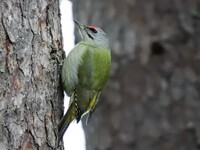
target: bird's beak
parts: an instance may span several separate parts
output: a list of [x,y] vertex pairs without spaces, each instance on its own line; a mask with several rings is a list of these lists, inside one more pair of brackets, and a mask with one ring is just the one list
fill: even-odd
[[73,20],[74,22],[80,30],[84,30],[86,27],[86,26],[82,24],[75,20]]

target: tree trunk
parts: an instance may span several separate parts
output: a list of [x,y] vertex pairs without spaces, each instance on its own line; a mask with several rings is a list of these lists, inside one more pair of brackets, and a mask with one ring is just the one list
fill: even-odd
[[99,106],[94,114],[90,124],[84,127],[85,130],[87,150],[181,150],[185,149],[198,150],[200,145],[200,82],[200,1],[196,0],[185,1],[183,0],[157,0],[153,1],[143,0],[111,0],[107,1],[89,0],[74,0],[74,18],[85,24],[99,26],[104,29],[110,38],[110,43],[112,50],[112,72],[110,80],[100,99]]
[[63,93],[60,86],[60,66],[58,58],[63,56],[62,48],[61,27],[60,22],[59,1],[39,0],[20,0],[16,1],[2,0],[0,2],[0,150],[14,150],[18,149],[35,150],[35,149],[39,150],[62,149],[62,146],[57,147],[57,126],[61,117],[63,100]]

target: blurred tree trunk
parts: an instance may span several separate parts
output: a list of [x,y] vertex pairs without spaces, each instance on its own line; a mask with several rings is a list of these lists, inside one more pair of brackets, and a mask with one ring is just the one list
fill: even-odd
[[[60,66],[57,57],[62,56],[61,31],[59,5],[59,1],[39,0],[20,0],[16,1],[2,0],[0,2],[0,150],[15,150],[19,149],[34,150],[45,150],[56,149],[57,134],[57,127],[61,114],[61,110],[63,94],[60,86]],[[57,148],[60,149],[63,147]]]
[[196,150],[200,148],[200,64],[200,0],[157,0],[153,1],[143,0],[111,0],[107,1],[93,0],[74,0],[74,18],[85,24],[99,26],[104,29],[109,36],[112,50],[112,74],[109,82],[106,88],[102,93],[99,106],[94,114],[90,124],[84,127],[86,136],[87,150],[184,150]]

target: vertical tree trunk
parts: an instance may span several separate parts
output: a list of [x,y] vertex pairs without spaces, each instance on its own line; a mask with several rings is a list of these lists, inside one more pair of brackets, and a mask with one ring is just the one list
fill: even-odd
[[63,94],[60,85],[60,65],[58,59],[59,56],[62,60],[62,44],[60,18],[59,5],[59,1],[39,0],[19,0],[15,1],[5,0],[1,0],[0,3],[0,150],[14,150],[19,149],[34,150],[36,149],[41,150],[60,149],[63,147],[57,148],[57,126],[61,116],[61,110]]
[[196,0],[185,1],[183,0],[157,0],[153,1],[143,0],[111,0],[107,1],[89,0],[74,0],[74,17],[85,24],[100,26],[109,34],[112,51],[112,75],[107,87],[102,93],[99,106],[94,114],[90,124],[84,127],[86,136],[87,150],[180,150],[187,149],[195,150],[199,149],[200,143],[200,92],[199,94],[200,83],[200,1]]

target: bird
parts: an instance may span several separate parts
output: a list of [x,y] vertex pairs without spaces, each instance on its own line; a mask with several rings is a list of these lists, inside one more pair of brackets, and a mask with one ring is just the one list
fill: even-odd
[[111,52],[110,48],[107,34],[103,30],[98,27],[94,26],[87,26],[82,24],[75,20],[74,22],[78,28],[81,36],[82,37],[82,41],[75,45],[75,47],[70,51],[68,55],[64,60],[62,68],[61,76],[62,80],[62,85],[65,92],[70,98],[69,107],[67,111],[61,120],[59,124],[58,130],[58,134],[59,140],[61,140],[65,132],[72,121],[76,119],[77,124],[83,116],[87,114],[86,125],[88,123],[99,101],[99,97],[107,82],[110,75],[111,63]]

